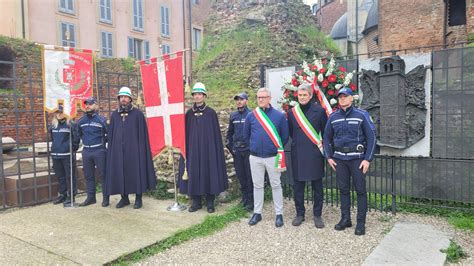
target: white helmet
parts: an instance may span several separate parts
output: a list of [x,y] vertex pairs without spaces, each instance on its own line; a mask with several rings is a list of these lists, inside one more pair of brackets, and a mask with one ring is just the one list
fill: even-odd
[[128,97],[132,98],[132,96],[130,88],[126,87],[121,87],[118,94],[118,97],[123,96],[128,96]]
[[193,87],[192,92],[191,90],[191,94],[196,93],[202,93],[206,95],[207,95],[207,91],[204,84],[200,82],[197,82]]

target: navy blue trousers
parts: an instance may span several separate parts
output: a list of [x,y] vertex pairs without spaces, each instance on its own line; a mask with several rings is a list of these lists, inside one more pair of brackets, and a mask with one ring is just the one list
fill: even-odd
[[[68,156],[63,158],[57,158],[59,159],[54,158],[52,159],[53,163],[53,167],[56,178],[57,177],[59,185],[59,193],[63,195],[70,195],[70,187],[71,189],[70,182],[71,178],[70,159]],[[74,157],[73,159],[73,194],[76,195],[77,193],[77,187],[76,166],[76,162]]]
[[350,195],[351,181],[350,177],[352,176],[352,181],[356,191],[357,195],[357,224],[365,224],[366,219],[367,207],[367,197],[365,176],[359,167],[363,159],[356,159],[344,161],[345,160],[334,159],[337,164],[336,169],[336,177],[338,186],[340,191],[341,205],[341,215],[343,219],[350,219],[350,210],[351,202]]
[[[311,181],[313,201],[313,214],[315,217],[319,217],[322,215],[323,199],[323,189],[322,178],[316,179],[318,180]],[[294,192],[294,199],[296,211],[296,216],[305,216],[304,196],[306,181],[302,181],[294,180],[293,186]]]
[[105,192],[106,162],[106,151],[103,147],[102,149],[90,150],[83,150],[82,154],[83,160],[83,170],[86,181],[86,190],[88,197],[95,197],[96,192],[95,173],[96,166],[101,177],[102,183],[102,192],[105,197]]
[[247,205],[253,206],[253,184],[252,179],[249,159],[250,153],[249,151],[236,151],[234,155],[234,165],[237,177],[239,181],[241,188],[242,196],[242,200],[246,206]]

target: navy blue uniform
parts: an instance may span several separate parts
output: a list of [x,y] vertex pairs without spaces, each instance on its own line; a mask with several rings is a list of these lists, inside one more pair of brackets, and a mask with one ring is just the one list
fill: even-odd
[[[68,194],[71,195],[70,191],[71,169],[70,161],[71,157],[70,144],[71,140],[70,135],[72,127],[72,146],[73,152],[77,151],[79,144],[79,139],[75,133],[75,125],[71,123],[70,126],[64,121],[58,123],[57,127],[49,126],[49,131],[51,138],[51,149],[50,154],[53,161],[53,167],[56,178],[57,177],[59,185],[59,193],[64,196]],[[77,194],[76,160],[74,154],[72,154],[73,172],[72,170],[73,188],[73,195]]]
[[102,178],[102,191],[104,196],[106,196],[105,191],[106,163],[106,141],[107,129],[106,118],[100,115],[96,112],[90,114],[86,114],[80,118],[77,124],[78,136],[82,139],[83,145],[83,150],[82,154],[83,160],[83,170],[86,181],[87,193],[88,197],[95,198],[96,189],[95,184],[95,168],[97,168]]
[[323,143],[326,157],[329,159],[334,159],[336,163],[336,177],[340,192],[341,202],[341,218],[350,220],[350,177],[352,176],[354,185],[357,193],[357,224],[365,225],[366,214],[367,210],[367,198],[365,176],[359,167],[363,160],[372,161],[376,144],[375,127],[372,122],[368,113],[366,111],[350,106],[346,111],[339,109],[330,116],[325,129]]
[[[299,125],[293,113],[289,111],[288,116],[289,133],[292,140],[291,145],[291,156],[292,170],[294,182],[294,197],[296,212],[296,216],[305,217],[304,196],[304,191],[306,182],[311,181],[313,192],[313,216],[320,217],[322,213],[323,199],[323,189],[322,178],[324,175],[324,159],[323,155],[319,149],[306,135],[303,130]],[[309,103],[301,106],[302,111],[315,130],[322,136],[326,125],[327,117],[323,108],[315,103]]]
[[252,111],[248,108],[244,107],[239,110],[231,113],[226,140],[227,140],[226,147],[231,151],[234,158],[234,165],[237,177],[239,180],[241,186],[242,198],[242,203],[249,208],[253,208],[253,184],[251,174],[249,159],[249,154],[250,156],[248,139],[245,138],[244,133],[244,125],[247,114]]

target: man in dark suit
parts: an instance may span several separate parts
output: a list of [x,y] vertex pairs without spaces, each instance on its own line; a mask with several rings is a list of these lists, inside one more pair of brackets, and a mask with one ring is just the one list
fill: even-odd
[[323,108],[316,103],[310,102],[313,95],[311,84],[305,83],[298,87],[298,104],[289,111],[288,115],[289,133],[292,140],[291,149],[291,158],[294,183],[294,199],[296,211],[296,216],[291,224],[298,227],[305,219],[304,194],[306,182],[311,181],[313,196],[313,207],[314,223],[316,228],[324,228],[324,223],[322,217],[323,193],[322,178],[324,174],[324,161],[322,145],[322,136],[327,120],[326,114]]

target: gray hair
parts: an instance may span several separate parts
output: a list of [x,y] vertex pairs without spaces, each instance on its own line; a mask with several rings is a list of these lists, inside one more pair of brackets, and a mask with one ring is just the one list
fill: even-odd
[[268,96],[271,96],[271,91],[267,88],[264,87],[260,88],[257,92],[257,93],[262,92],[266,92]]
[[311,84],[307,83],[302,83],[302,84],[298,86],[297,90],[304,90],[308,92],[310,96],[311,95],[313,94],[313,90]]

